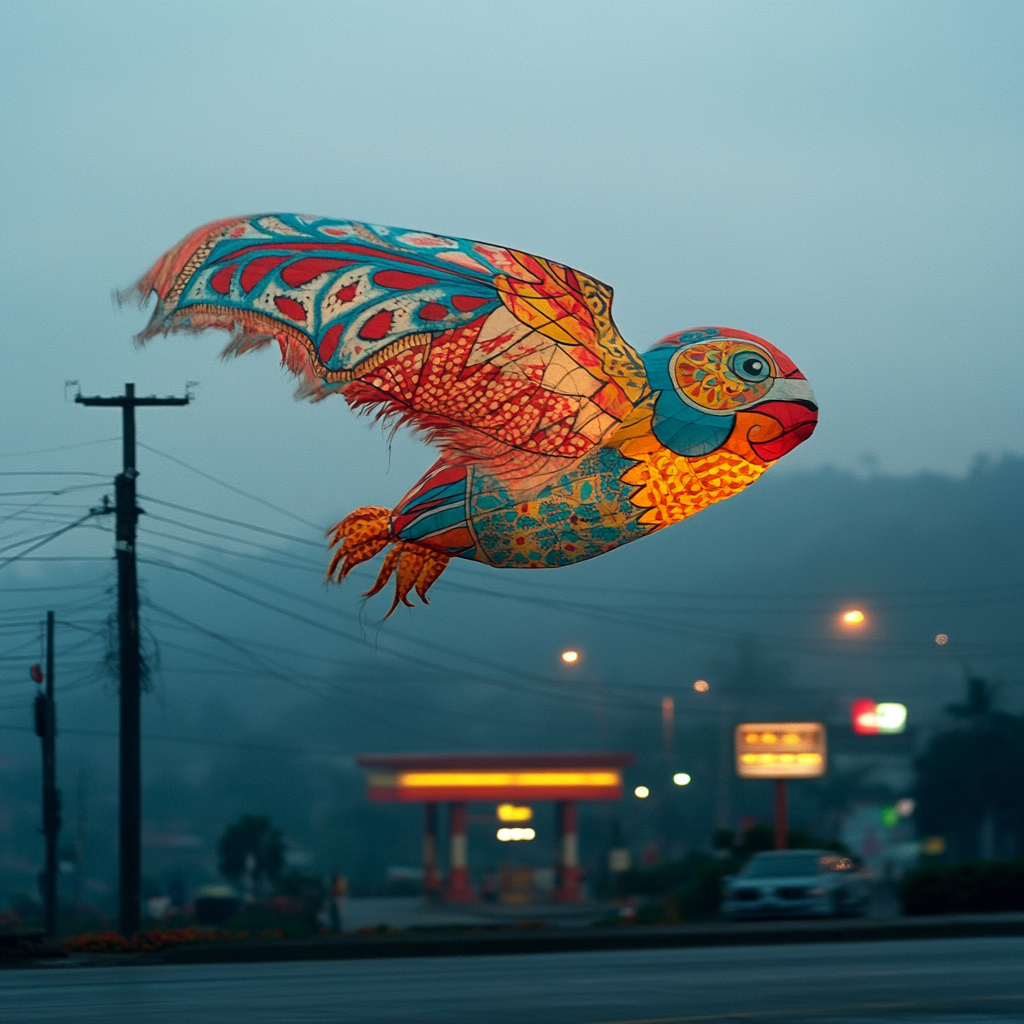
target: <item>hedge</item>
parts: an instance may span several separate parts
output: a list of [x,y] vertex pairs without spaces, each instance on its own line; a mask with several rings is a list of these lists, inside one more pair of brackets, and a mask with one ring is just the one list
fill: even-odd
[[1024,911],[1024,859],[1006,862],[992,861],[925,867],[907,874],[901,882],[897,891],[905,914],[912,915]]

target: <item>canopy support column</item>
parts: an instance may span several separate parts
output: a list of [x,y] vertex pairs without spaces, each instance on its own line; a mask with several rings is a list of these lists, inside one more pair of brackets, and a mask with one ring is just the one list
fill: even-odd
[[425,802],[424,808],[423,860],[424,874],[424,894],[429,897],[436,896],[442,888],[442,882],[438,867],[438,807],[436,802]]
[[780,850],[787,850],[788,816],[787,779],[775,779],[774,826],[775,849]]
[[449,809],[449,868],[447,885],[444,893],[446,902],[458,903],[475,902],[476,897],[469,884],[467,849],[467,815],[466,802],[450,802]]
[[567,903],[581,902],[583,897],[581,888],[582,872],[579,866],[578,843],[578,824],[577,805],[575,801],[561,801],[556,804],[558,835],[558,862],[556,866],[557,886],[553,894],[556,901]]

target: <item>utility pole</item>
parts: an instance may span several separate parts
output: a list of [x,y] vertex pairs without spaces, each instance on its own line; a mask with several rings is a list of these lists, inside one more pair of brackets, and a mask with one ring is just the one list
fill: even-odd
[[45,672],[40,672],[38,665],[32,665],[30,672],[35,682],[44,684],[44,690],[35,697],[35,730],[42,742],[42,805],[43,819],[42,830],[45,840],[45,864],[40,876],[40,888],[43,901],[46,933],[52,936],[56,930],[57,902],[57,852],[58,836],[61,825],[59,792],[56,787],[56,714],[54,696],[54,611],[47,611]]
[[121,933],[128,938],[139,929],[141,902],[141,751],[140,722],[141,668],[136,556],[136,525],[139,512],[136,503],[136,449],[135,408],[141,406],[185,406],[191,401],[191,394],[180,397],[136,397],[134,383],[126,383],[123,396],[87,397],[76,395],[75,402],[87,406],[121,407],[123,419],[123,471],[115,477],[116,555],[118,566],[118,606],[120,685],[119,768],[120,772],[119,863],[119,916]]

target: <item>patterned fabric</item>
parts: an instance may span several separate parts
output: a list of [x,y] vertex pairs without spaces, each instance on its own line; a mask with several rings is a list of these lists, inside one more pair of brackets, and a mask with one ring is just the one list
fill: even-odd
[[225,328],[235,333],[227,352],[241,353],[277,339],[288,367],[303,379],[302,392],[315,399],[341,389],[352,406],[369,406],[422,430],[467,461],[490,461],[506,475],[531,476],[550,458],[566,462],[580,458],[612,432],[647,388],[641,360],[617,333],[610,317],[611,290],[564,266],[502,248],[401,229],[281,214],[217,223],[195,233],[164,257],[137,286],[142,294],[157,293],[155,316],[139,340],[177,329]]
[[471,558],[501,567],[554,567],[590,558],[693,514],[751,484],[769,465],[812,434],[818,414],[809,385],[788,357],[764,340],[740,331],[710,326],[670,335],[641,357],[622,339],[611,318],[611,288],[567,266],[507,248],[410,230],[287,214],[221,220],[195,231],[160,260],[136,287],[144,300],[155,293],[156,311],[140,342],[160,333],[216,327],[233,333],[225,354],[239,354],[277,341],[285,364],[300,380],[300,395],[317,400],[339,391],[350,405],[411,426],[442,448],[442,458],[394,509],[358,508],[329,533],[337,551],[327,576],[338,579],[391,544],[373,593],[396,574],[395,606],[415,589],[422,599],[451,557]]

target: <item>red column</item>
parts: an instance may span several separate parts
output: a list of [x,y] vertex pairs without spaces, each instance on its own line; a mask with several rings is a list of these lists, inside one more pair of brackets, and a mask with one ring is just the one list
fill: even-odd
[[583,901],[581,888],[582,872],[579,866],[578,847],[578,828],[577,807],[575,801],[564,801],[557,804],[556,809],[558,825],[558,862],[556,866],[557,886],[552,896],[559,902],[573,903]]
[[784,851],[787,847],[788,821],[787,792],[787,783],[785,779],[775,779],[775,849]]
[[456,903],[474,902],[476,897],[469,884],[466,829],[467,823],[467,811],[465,802],[454,802],[449,805],[449,868],[447,884],[444,894],[446,901]]
[[424,804],[423,864],[424,868],[424,893],[429,896],[435,895],[440,891],[442,883],[438,868],[437,825],[437,803],[429,802]]

